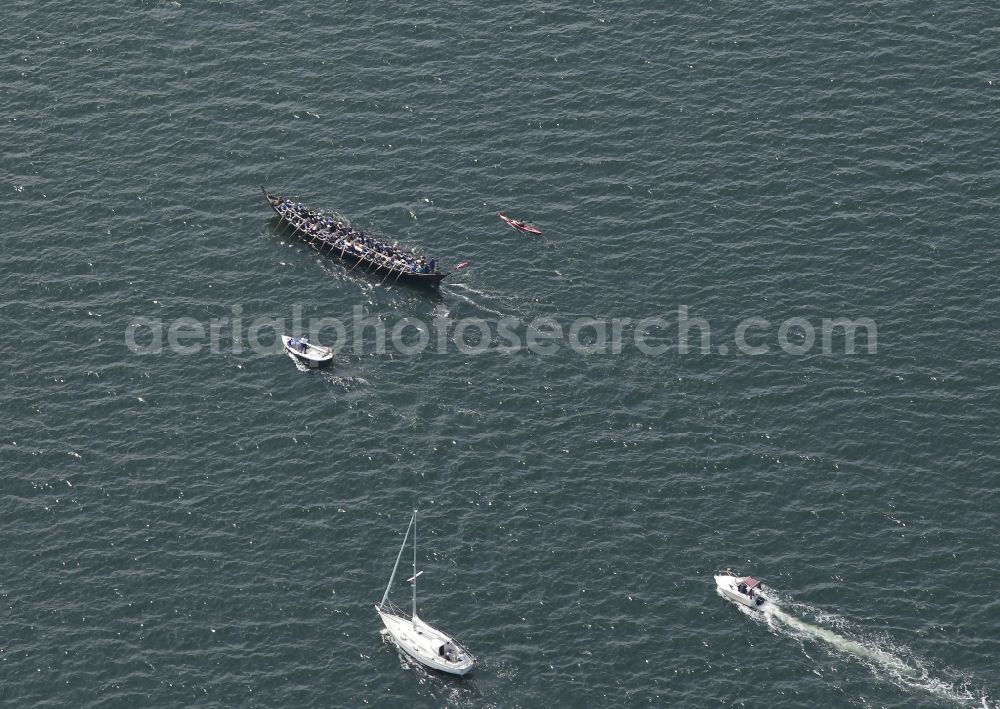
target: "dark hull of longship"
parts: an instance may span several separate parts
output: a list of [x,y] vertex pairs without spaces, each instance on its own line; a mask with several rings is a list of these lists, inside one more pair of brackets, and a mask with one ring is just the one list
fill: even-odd
[[436,288],[449,273],[419,273],[393,268],[356,253],[349,249],[333,248],[330,242],[322,240],[318,234],[305,231],[294,215],[286,215],[279,210],[275,200],[281,201],[281,198],[270,194],[262,190],[265,199],[272,210],[279,218],[279,223],[284,226],[291,226],[295,237],[305,242],[323,255],[332,256],[349,265],[351,271],[379,276],[381,282],[388,284],[401,283]]

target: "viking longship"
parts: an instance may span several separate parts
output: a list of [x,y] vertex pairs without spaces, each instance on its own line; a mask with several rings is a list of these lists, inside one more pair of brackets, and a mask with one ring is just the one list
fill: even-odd
[[343,223],[339,218],[311,208],[278,195],[271,195],[262,185],[262,192],[270,207],[279,216],[279,225],[292,229],[292,233],[322,254],[335,257],[349,265],[351,272],[360,270],[369,275],[376,275],[382,283],[391,284],[398,282],[435,287],[451,272],[440,272],[436,259],[427,259]]

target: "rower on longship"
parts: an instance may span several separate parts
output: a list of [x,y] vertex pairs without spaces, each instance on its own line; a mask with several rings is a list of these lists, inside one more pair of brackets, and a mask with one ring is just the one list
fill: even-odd
[[383,275],[382,283],[402,281],[436,287],[451,272],[441,272],[438,268],[439,262],[436,258],[418,255],[346,225],[332,217],[287,198],[268,194],[262,187],[265,198],[278,217],[280,226],[291,226],[295,235],[323,253],[332,254],[351,265],[351,271],[360,266],[368,273]]

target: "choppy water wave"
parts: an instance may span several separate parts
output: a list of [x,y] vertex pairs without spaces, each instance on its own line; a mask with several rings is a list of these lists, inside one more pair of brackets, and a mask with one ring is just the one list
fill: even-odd
[[[343,5],[141,2],[128,11],[46,2],[15,2],[5,13],[0,201],[5,217],[0,305],[5,361],[3,429],[3,698],[12,705],[110,706],[601,705],[933,706],[1000,697],[993,680],[1000,610],[982,580],[998,556],[996,278],[997,161],[995,45],[978,8],[962,3],[924,9],[865,2],[849,6],[649,7],[616,1],[595,6]],[[493,355],[341,356],[327,372],[301,373],[281,354],[132,355],[123,344],[132,317],[212,319],[241,306],[247,317],[285,317],[294,302],[339,317],[361,304],[377,315],[646,317],[685,305],[727,334],[744,318],[869,316],[879,323],[876,356],[679,356]],[[438,296],[376,283],[281,236],[258,191],[267,186],[331,209],[445,262],[472,261]],[[460,685],[406,666],[380,639],[371,606],[381,593],[402,520],[415,503],[426,511],[426,613],[467,641],[484,664]],[[844,579],[834,605],[847,623],[806,608],[796,619],[847,640],[844,649],[786,623],[751,638],[704,589],[705,569],[733,561],[780,572],[775,584],[810,588],[819,608],[832,568]],[[524,239],[495,219],[499,209],[541,225],[548,243]],[[767,652],[768,666],[745,671],[747,643]],[[917,575],[925,581],[920,596],[899,593]]]

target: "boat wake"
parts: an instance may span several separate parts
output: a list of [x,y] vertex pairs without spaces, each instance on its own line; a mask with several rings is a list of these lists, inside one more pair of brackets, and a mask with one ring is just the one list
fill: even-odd
[[298,370],[303,372],[307,372],[311,371],[311,368],[299,359],[290,353],[286,352],[286,355],[293,361],[295,365]]
[[[484,302],[489,299],[496,299],[496,297],[475,289],[463,283],[450,283],[448,289],[458,300],[479,310],[501,318],[507,317],[516,318],[516,316],[498,309],[501,305],[492,307]],[[472,296],[480,296],[478,300]]]
[[[802,604],[785,604],[774,598],[772,589],[772,599],[779,602],[767,604],[763,613],[742,608],[747,615],[763,620],[774,633],[792,637],[802,643],[820,641],[833,651],[850,657],[864,664],[878,677],[906,690],[924,692],[957,705],[971,707],[983,706],[990,709],[987,699],[980,693],[975,694],[966,685],[956,686],[932,675],[923,662],[907,648],[895,645],[886,638],[877,638],[852,625],[845,619]],[[831,631],[830,626],[836,627],[840,632]],[[801,616],[808,617],[815,622],[806,621]]]

